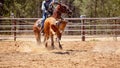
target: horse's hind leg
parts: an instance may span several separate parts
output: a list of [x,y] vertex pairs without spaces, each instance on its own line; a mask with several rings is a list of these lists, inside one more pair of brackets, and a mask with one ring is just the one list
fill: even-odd
[[53,35],[51,35],[51,44],[53,50],[54,48],[54,42]]
[[36,39],[37,39],[37,43],[40,44],[41,43],[40,36],[40,32],[39,31],[35,34],[37,34]]
[[34,26],[33,28],[34,34],[38,45],[39,44],[41,43],[40,36],[40,31],[37,26]]
[[63,49],[61,44],[59,40],[59,48],[62,49]]
[[61,34],[59,30],[55,25],[51,25],[51,27],[56,34],[57,35],[57,39],[59,46],[60,49],[62,49],[62,47],[60,43],[61,38]]
[[44,40],[46,49],[48,46],[48,42],[49,36],[45,35],[44,38],[45,36]]
[[59,46],[60,49],[63,49],[61,43],[60,44],[60,39],[58,37],[57,39]]

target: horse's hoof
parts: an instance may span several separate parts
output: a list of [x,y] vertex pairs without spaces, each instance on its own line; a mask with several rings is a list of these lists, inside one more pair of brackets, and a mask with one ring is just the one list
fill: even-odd
[[37,45],[40,45],[42,43],[38,42],[37,41]]
[[48,50],[54,50],[54,47],[47,47]]
[[63,49],[61,45],[58,47],[62,50]]
[[49,46],[45,45],[46,48]]
[[64,48],[59,48],[62,50]]
[[54,50],[56,48],[53,46],[52,45],[51,50]]

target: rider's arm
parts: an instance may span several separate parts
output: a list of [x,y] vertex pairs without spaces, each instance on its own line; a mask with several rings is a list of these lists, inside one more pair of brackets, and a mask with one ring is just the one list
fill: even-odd
[[58,1],[54,0],[52,0],[50,4],[51,7],[52,5],[55,9],[55,7],[58,3]]
[[54,4],[58,4],[59,3],[58,0],[52,0],[50,4],[53,5]]
[[54,0],[51,0],[50,4],[48,5],[53,5],[54,4]]
[[45,2],[44,0],[42,3],[41,11],[42,9],[44,12],[45,8],[45,4],[44,6]]
[[45,12],[47,12],[46,8],[44,4],[45,4],[45,0],[44,2],[43,0],[41,10]]
[[56,0],[52,0],[51,4],[52,3],[56,2],[54,1]]

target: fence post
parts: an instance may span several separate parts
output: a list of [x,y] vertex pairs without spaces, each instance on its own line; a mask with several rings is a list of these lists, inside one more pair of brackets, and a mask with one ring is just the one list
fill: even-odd
[[117,25],[116,20],[116,18],[114,23],[115,27],[114,30],[115,30],[114,34],[115,34],[114,40],[117,41],[117,30],[116,32],[117,28],[116,23]]
[[14,41],[16,41],[16,20],[13,21],[14,25]]
[[[81,30],[82,37],[82,41],[85,41],[85,19],[81,19],[82,27],[81,26],[82,32]],[[86,16],[85,15],[81,15],[80,18],[85,18]]]
[[14,38],[14,41],[16,41],[16,20],[14,20],[14,13],[11,13],[11,16],[14,28],[13,26],[14,33],[13,31]]

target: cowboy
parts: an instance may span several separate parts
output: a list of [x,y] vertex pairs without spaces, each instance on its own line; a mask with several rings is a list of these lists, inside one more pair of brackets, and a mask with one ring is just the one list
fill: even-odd
[[41,9],[43,14],[42,15],[42,21],[39,23],[42,23],[37,26],[41,26],[41,30],[43,30],[44,23],[45,19],[49,16],[52,15],[53,11],[53,6],[54,0],[45,0],[42,2],[42,6]]

